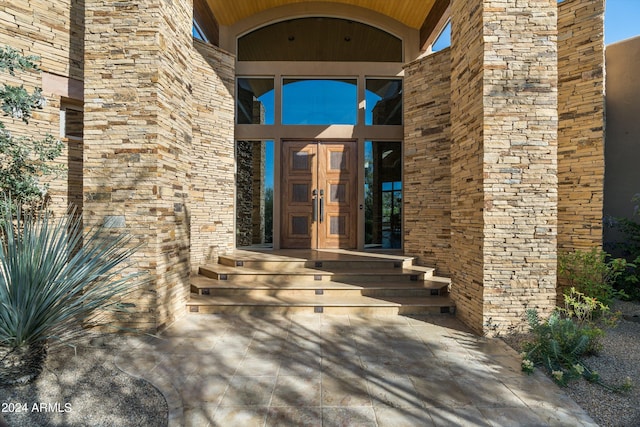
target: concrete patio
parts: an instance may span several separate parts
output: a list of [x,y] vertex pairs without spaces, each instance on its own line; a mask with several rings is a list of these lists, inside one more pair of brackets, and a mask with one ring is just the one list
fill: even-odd
[[182,318],[159,337],[130,337],[129,346],[116,356],[116,364],[127,373],[147,379],[163,393],[169,405],[169,426],[217,426],[445,426],[458,425],[481,426],[596,426],[589,416],[557,386],[539,371],[529,377],[520,371],[520,356],[500,340],[477,337],[451,315],[437,315],[412,318],[403,316],[371,317],[312,315],[268,316],[190,315]]

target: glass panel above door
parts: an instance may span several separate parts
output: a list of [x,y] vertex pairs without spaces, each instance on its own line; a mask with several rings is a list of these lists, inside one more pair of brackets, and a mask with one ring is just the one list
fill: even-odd
[[355,125],[357,121],[357,79],[284,79],[282,91],[282,123],[286,125]]
[[402,125],[402,80],[398,79],[366,79],[366,110],[365,121],[366,125]]
[[263,124],[270,125],[274,124],[274,82],[273,78],[238,78],[237,83],[237,124]]

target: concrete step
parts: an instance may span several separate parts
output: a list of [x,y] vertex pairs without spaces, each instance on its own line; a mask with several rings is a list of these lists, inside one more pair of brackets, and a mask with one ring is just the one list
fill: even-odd
[[374,315],[421,314],[430,313],[454,313],[455,307],[449,296],[450,279],[436,276],[433,268],[413,265],[413,258],[395,254],[378,254],[349,251],[303,251],[297,250],[259,251],[237,250],[230,254],[220,257],[218,264],[204,265],[199,268],[199,274],[191,278],[191,297],[187,305],[190,312],[199,313],[318,313]]
[[433,313],[453,313],[456,309],[450,297],[432,297],[416,298],[393,297],[375,298],[364,296],[345,298],[327,298],[323,295],[316,295],[308,297],[293,297],[263,296],[248,298],[241,296],[207,296],[193,294],[187,304],[189,313],[275,313],[281,314],[296,313],[314,313],[337,314],[372,315],[422,314]]
[[198,274],[217,280],[238,283],[252,283],[256,282],[278,284],[293,283],[301,281],[329,281],[351,283],[356,283],[386,281],[422,281],[432,275],[433,269],[420,271],[411,269],[397,268],[368,268],[352,269],[340,268],[333,270],[326,268],[311,268],[301,267],[293,269],[280,271],[262,270],[244,267],[234,267],[217,264],[200,266]]
[[231,282],[218,280],[203,276],[196,276],[191,279],[191,292],[201,295],[222,296],[242,295],[251,296],[268,295],[272,296],[317,295],[324,295],[336,298],[362,295],[374,297],[381,296],[411,296],[420,297],[439,296],[448,294],[448,282],[435,280],[425,281],[396,281],[349,283],[330,281],[318,281],[302,280],[285,283],[273,283],[256,281],[248,282]]
[[288,271],[293,271],[305,268],[313,268],[326,269],[332,271],[338,269],[376,269],[409,268],[413,263],[413,258],[399,255],[367,253],[350,251],[302,251],[296,250],[286,251],[251,251],[237,250],[231,253],[219,257],[219,264],[231,267],[242,267],[255,270],[283,272]]

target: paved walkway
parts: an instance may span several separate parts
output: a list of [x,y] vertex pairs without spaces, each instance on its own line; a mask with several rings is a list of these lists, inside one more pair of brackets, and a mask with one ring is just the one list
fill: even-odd
[[116,363],[124,371],[151,381],[166,397],[170,411],[169,426],[243,426],[549,426],[596,426],[583,410],[541,372],[531,376],[520,373],[520,357],[501,341],[474,336],[452,316],[362,318],[351,316],[307,315],[265,317],[208,315],[188,315],[172,326],[159,338],[133,338],[131,347],[117,356]]

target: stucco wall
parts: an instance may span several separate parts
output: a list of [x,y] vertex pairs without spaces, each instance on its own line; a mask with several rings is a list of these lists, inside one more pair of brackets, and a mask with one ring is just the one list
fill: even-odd
[[[637,78],[640,74],[640,36],[619,42],[606,47],[606,123],[604,205],[604,216],[634,218],[633,208],[638,203],[632,203],[632,197],[640,191],[640,82]],[[606,226],[604,238],[606,250],[616,251],[614,243],[625,239],[614,230]]]
[[604,0],[566,0],[558,5],[558,112],[559,116],[558,135],[558,244],[560,250],[586,249],[602,245],[604,154]]
[[452,260],[451,245],[451,175],[450,153],[451,149],[450,120],[450,99],[451,95],[450,78],[451,65],[449,48],[411,63],[405,67],[404,88],[404,178],[403,208],[404,214],[404,250],[406,255],[415,256],[419,264],[436,267],[438,274],[449,275]]

